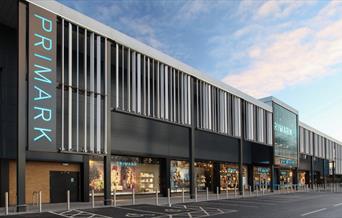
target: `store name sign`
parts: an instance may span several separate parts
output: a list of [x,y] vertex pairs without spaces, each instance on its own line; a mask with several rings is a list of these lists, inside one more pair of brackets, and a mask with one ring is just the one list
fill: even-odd
[[256,168],[258,169],[258,173],[263,174],[267,174],[271,171],[270,170],[269,168]]
[[295,160],[287,159],[280,159],[280,164],[283,165],[287,166],[291,166],[295,165]]
[[56,15],[53,14],[33,5],[29,5],[29,45],[28,54],[29,58],[28,69],[29,88],[28,111],[29,127],[28,131],[29,141],[29,148],[33,150],[56,150],[56,84]]
[[121,161],[117,161],[115,165],[123,167],[132,167],[137,166],[137,162],[129,162]]
[[293,130],[290,128],[280,124],[276,122],[275,121],[274,127],[275,125],[275,130],[286,135],[293,136]]

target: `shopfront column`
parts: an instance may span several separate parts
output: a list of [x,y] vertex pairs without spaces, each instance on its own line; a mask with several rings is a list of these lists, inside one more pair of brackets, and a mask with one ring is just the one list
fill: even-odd
[[293,170],[293,184],[298,184],[298,169],[296,168],[294,169]]
[[271,192],[274,192],[276,183],[275,183],[276,181],[275,168],[273,163],[271,166],[271,185],[270,189],[271,187]]
[[[326,161],[327,160],[323,159],[323,185],[325,189],[326,185],[326,178],[327,180],[326,176],[327,178],[326,171]],[[329,176],[329,173],[328,174]]]
[[245,138],[245,124],[244,126],[245,118],[245,104],[244,100],[241,99],[241,136],[240,140],[239,157],[239,192],[242,196],[243,194],[244,189],[243,184],[243,150]]
[[5,197],[4,199],[5,193],[9,191],[9,161],[6,159],[0,159],[0,179],[1,177],[0,184],[0,197],[1,195],[0,202],[0,207],[4,207],[5,205]]
[[27,71],[26,67],[27,65],[27,55],[26,51],[27,47],[26,38],[27,31],[26,24],[26,12],[27,6],[23,3],[19,2],[19,16],[18,36],[19,40],[18,49],[18,84],[17,109],[17,132],[18,140],[17,145],[16,168],[16,175],[17,205],[17,211],[21,212],[26,210],[25,199],[25,178],[26,158],[27,136],[27,79],[26,81]]
[[333,176],[333,183],[335,183],[335,161],[332,162],[333,166],[332,172]]
[[248,176],[248,185],[251,186],[251,191],[255,192],[254,191],[254,169],[253,165],[248,165],[248,174],[247,172]]
[[[107,84],[105,87],[107,88],[106,93],[108,94],[107,98],[107,102],[105,110],[106,116],[107,118],[105,126],[106,126],[105,130],[107,135],[104,148],[105,146],[106,152],[105,150],[106,155],[104,157],[104,204],[106,205],[110,205],[111,203],[111,149],[111,142],[112,130],[111,125],[112,121],[111,102],[112,97],[111,96],[111,61],[107,61],[106,67],[106,71],[105,71],[107,79]],[[107,60],[111,60],[111,42],[107,42],[109,43],[105,43],[107,47],[106,47],[105,51],[107,51],[106,56],[107,56]]]
[[160,193],[165,197],[167,196],[168,190],[169,189],[171,189],[171,183],[170,176],[171,172],[170,169],[171,165],[170,163],[170,159],[166,158],[165,159],[161,159],[160,164],[160,179],[161,177],[160,186]]
[[217,188],[218,186],[219,190],[221,190],[220,177],[220,163],[218,162],[214,162],[213,167],[213,192],[215,193],[217,192]]
[[81,183],[81,198],[82,202],[89,202],[89,156],[84,156],[81,170],[81,178],[82,176]]
[[194,165],[195,165],[195,136],[196,120],[197,113],[196,115],[195,104],[195,95],[193,94],[194,86],[194,81],[192,77],[191,82],[191,86],[190,90],[191,94],[191,106],[192,104],[191,111],[191,126],[189,130],[189,137],[190,141],[189,152],[189,162],[190,166],[189,170],[190,180],[190,198],[195,198],[195,187],[197,187],[196,180]]
[[111,203],[111,155],[109,154],[104,157],[104,204],[106,205],[110,205]]
[[312,155],[311,159],[310,172],[310,185],[313,190],[314,184],[314,158]]

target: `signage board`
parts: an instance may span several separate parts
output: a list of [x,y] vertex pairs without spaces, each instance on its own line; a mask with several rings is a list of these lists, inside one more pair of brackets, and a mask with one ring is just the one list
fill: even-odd
[[29,150],[48,151],[56,151],[56,42],[57,34],[56,15],[49,12],[34,5],[30,4],[29,7],[29,26],[28,69],[28,144]]
[[275,103],[273,103],[274,129],[274,163],[280,166],[290,168],[297,167],[298,161],[298,143],[297,134],[298,126],[297,115],[290,111]]

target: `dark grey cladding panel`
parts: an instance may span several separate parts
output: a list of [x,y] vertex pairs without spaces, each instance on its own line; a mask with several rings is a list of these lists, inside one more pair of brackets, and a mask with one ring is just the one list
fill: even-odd
[[311,167],[311,158],[310,156],[306,156],[306,158],[305,159],[301,157],[299,160],[299,170],[305,170],[309,171]]
[[13,156],[15,157],[17,146],[17,94],[18,96],[17,87],[17,80],[18,76],[17,69],[17,31],[8,27],[3,25],[0,23],[0,82],[0,156],[8,158]]
[[323,170],[323,159],[317,158],[315,158],[314,165],[314,170],[320,172],[322,176]]
[[254,148],[253,150],[254,143],[253,146],[251,142],[244,141],[246,142],[244,142],[243,153],[243,163],[246,164],[251,164],[252,162],[252,155]]
[[151,120],[123,113],[113,112],[111,126],[112,124],[112,153],[117,154],[151,155],[156,156],[168,156],[184,158],[188,158],[189,154],[189,130],[188,128],[165,123],[159,121]]
[[250,142],[246,142],[246,144],[250,146],[251,152],[251,162],[248,163],[259,164],[270,164],[272,160],[273,156],[272,155],[273,147],[256,143]]
[[195,134],[196,139],[195,140],[195,158],[197,159],[212,160],[219,161],[234,162],[238,162],[239,146],[239,140],[235,138],[224,136],[203,131],[197,130]]
[[63,153],[47,152],[43,152],[27,151],[27,160],[36,161],[48,161],[66,163],[79,163],[83,161],[83,158],[86,157],[82,155],[70,154]]

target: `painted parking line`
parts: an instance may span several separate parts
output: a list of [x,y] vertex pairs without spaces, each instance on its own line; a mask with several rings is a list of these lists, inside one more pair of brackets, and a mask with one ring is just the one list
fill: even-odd
[[273,203],[262,202],[256,201],[250,201],[243,199],[239,200],[226,200],[225,202],[229,204],[230,202],[237,203],[255,204],[257,205],[264,206],[273,206],[277,204]]
[[111,218],[111,217],[98,214],[89,212],[81,211],[83,210],[79,210],[73,209],[75,210],[64,211],[56,212],[50,211],[49,213],[63,217],[67,217],[72,218],[76,217],[89,218]]
[[225,209],[221,208],[211,207],[207,205],[197,205],[199,204],[193,205],[188,205],[173,205],[178,208],[183,208],[192,209],[193,211],[185,213],[176,214],[172,214],[172,217],[175,218],[181,217],[182,218],[187,218],[194,217],[192,218],[199,217],[209,217],[213,216],[226,214],[238,212],[238,210],[229,209]]
[[213,202],[203,202],[196,204],[198,205],[205,206],[203,207],[210,205],[208,206],[214,207],[212,206],[217,207],[231,207],[229,206],[238,207],[255,208],[259,208],[259,206],[249,205],[245,205],[237,203],[225,202],[220,201],[217,201]]
[[313,211],[302,214],[301,215],[301,216],[305,216],[316,213],[326,210],[328,208],[324,208],[320,209]]
[[177,208],[164,206],[160,206],[143,204],[141,205],[136,205],[124,206],[121,208],[129,208],[133,209],[146,211],[151,212],[170,214],[182,213],[189,212],[190,212],[190,210],[185,208]]
[[335,207],[342,206],[342,203],[339,203],[334,205],[332,206]]

